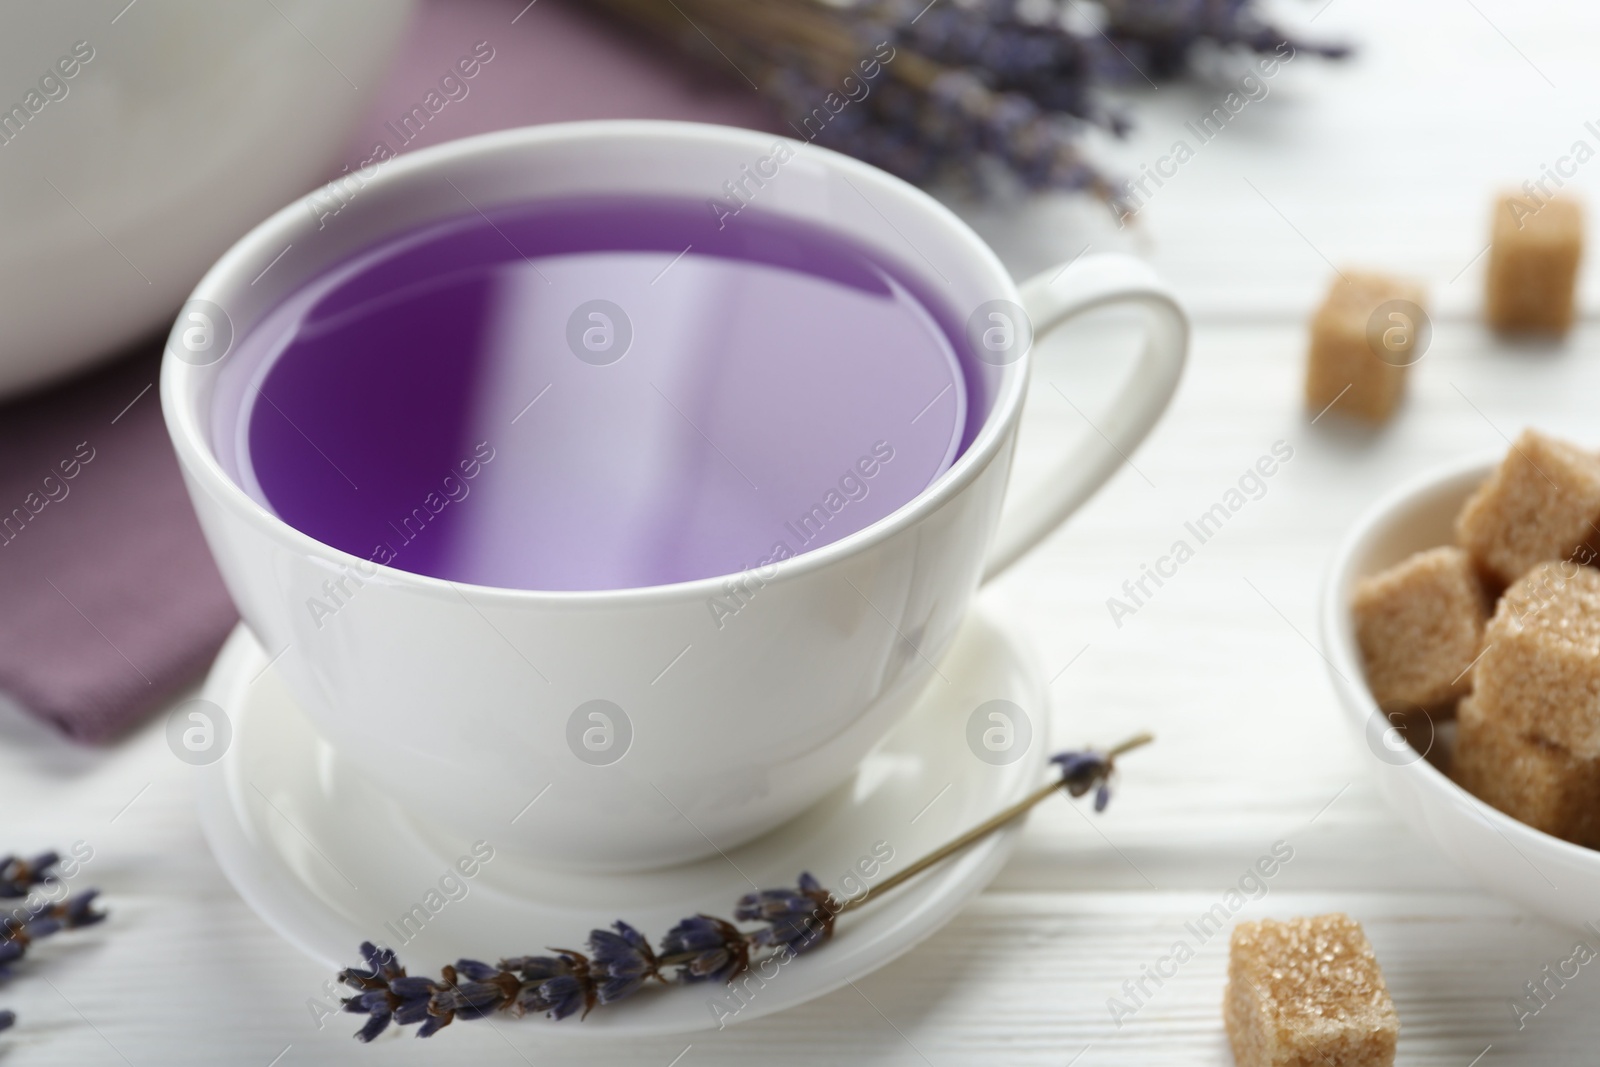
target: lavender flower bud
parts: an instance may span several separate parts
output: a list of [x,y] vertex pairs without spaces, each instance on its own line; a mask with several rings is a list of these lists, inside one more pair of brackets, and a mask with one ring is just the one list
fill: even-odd
[[651,978],[661,980],[658,961],[647,939],[628,923],[617,921],[612,928],[616,931],[596,930],[591,932],[588,944],[591,950],[590,974],[596,981],[599,1004],[605,1005],[621,1000],[635,993]]
[[369,1019],[355,1035],[357,1039],[364,1043],[371,1042],[387,1028],[391,1018],[391,1014],[386,1011],[382,1013],[373,1013]]
[[454,965],[457,973],[472,981],[491,981],[506,972],[501,968],[480,961],[468,959],[460,959]]
[[763,947],[783,948],[790,954],[798,954],[816,947],[831,937],[839,908],[831,895],[807,872],[802,872],[797,888],[764,890],[741,897],[734,916],[741,921],[759,921],[769,925],[755,935],[754,943]]
[[[392,950],[379,948],[370,942],[364,942],[359,948],[368,965],[366,969],[348,968],[340,972],[339,980],[359,991],[355,996],[342,999],[341,1005],[344,1012],[369,1015],[368,1020],[355,1035],[361,1042],[370,1042],[382,1033],[393,1020],[405,1025],[433,1020],[430,1016],[431,999],[440,987],[429,979],[409,977]],[[447,1023],[446,1019],[424,1032],[419,1031],[419,1036],[426,1036]]]
[[67,928],[77,928],[98,923],[106,917],[106,912],[94,910],[93,905],[99,894],[97,889],[87,889],[74,895],[52,909],[52,914],[61,920]]
[[697,915],[683,920],[670,930],[661,943],[660,955],[663,960],[671,960],[680,967],[676,979],[681,982],[714,981],[728,983],[749,968],[750,941],[735,927],[724,920],[704,915]]
[[26,896],[32,887],[45,880],[49,872],[59,861],[59,854],[53,851],[47,851],[29,859],[9,855],[0,859],[0,898],[17,898]]
[[1063,785],[1072,797],[1082,797],[1107,775],[1109,769],[1103,756],[1093,751],[1066,751],[1051,757],[1051,762],[1059,766]]
[[554,950],[559,954],[553,957],[520,957],[503,961],[500,966],[507,971],[516,972],[524,984],[515,1001],[518,1011],[543,1013],[555,1020],[564,1019],[581,1009],[585,1017],[598,1001],[598,993],[586,955],[569,950]]

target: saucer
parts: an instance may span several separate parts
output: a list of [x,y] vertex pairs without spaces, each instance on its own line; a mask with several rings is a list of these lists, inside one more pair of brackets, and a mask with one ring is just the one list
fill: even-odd
[[[361,780],[315,731],[270,667],[268,656],[242,625],[227,639],[202,694],[224,711],[233,731],[228,751],[205,770],[199,796],[199,818],[217,861],[242,898],[279,934],[333,971],[360,962],[356,948],[365,939],[392,947],[414,974],[431,975],[460,956],[488,960],[560,947],[582,949],[589,931],[625,919],[655,942],[680,919],[701,912],[730,918],[737,899],[754,888],[793,886],[803,870],[839,895],[857,894],[1026,794],[1045,779],[1048,689],[1026,650],[992,618],[975,608],[914,709],[861,763],[852,779],[806,812],[756,841],[691,864],[638,874],[588,874],[549,869],[534,857],[495,847],[495,824],[485,824],[476,841],[440,831]],[[831,943],[731,987],[702,984],[647,989],[625,1003],[595,1011],[584,1022],[529,1019],[526,1025],[572,1035],[659,1035],[711,1029],[773,1013],[823,995],[883,966],[934,933],[994,878],[1012,850],[1019,824],[991,836],[866,906],[840,917]],[[991,752],[985,742],[1008,736],[995,708],[1026,718],[1012,723],[1015,752]],[[540,818],[536,796],[516,819]]]

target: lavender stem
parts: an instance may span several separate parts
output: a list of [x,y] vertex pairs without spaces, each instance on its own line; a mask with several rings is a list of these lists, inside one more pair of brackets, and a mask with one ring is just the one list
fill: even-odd
[[[1064,782],[1054,781],[1037,789],[1021,800],[922,857],[861,895],[841,902],[838,914],[852,910],[899,886],[937,863],[1013,821],[1064,787]],[[1106,754],[1108,762],[1127,752],[1152,742],[1154,734],[1142,732],[1110,748]]]

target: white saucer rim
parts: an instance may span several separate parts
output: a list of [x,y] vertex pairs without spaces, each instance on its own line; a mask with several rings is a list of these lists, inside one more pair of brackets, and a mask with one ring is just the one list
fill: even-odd
[[[196,799],[202,832],[225,877],[251,910],[286,942],[330,969],[330,977],[354,961],[355,943],[348,957],[330,958],[322,948],[342,922],[309,886],[269,859],[279,853],[256,843],[252,817],[240,811],[233,792],[241,757],[236,744],[216,762],[204,768]],[[1019,823],[987,837],[928,873],[878,907],[899,912],[891,928],[878,931],[874,943],[858,947],[852,954],[862,965],[832,978],[815,980],[798,996],[755,999],[737,1014],[731,1025],[778,1013],[841,989],[906,954],[944,926],[990,884],[1008,859],[1023,825]],[[200,694],[221,708],[249,708],[246,690],[271,666],[265,651],[242,621],[224,643]],[[534,1027],[542,1039],[637,1038],[678,1035],[717,1029],[705,1014],[646,1024],[631,1023],[626,1012],[593,1017],[582,1026]],[[1048,691],[1031,648],[1017,633],[975,605],[973,610],[1005,638],[1023,669],[1024,687],[1039,700],[1037,706],[1048,706]],[[1018,774],[1004,802],[1021,798],[1046,763],[1049,750],[1047,729],[1041,727],[1037,743],[1020,762],[1035,775]],[[325,930],[319,937],[308,931],[319,925]]]

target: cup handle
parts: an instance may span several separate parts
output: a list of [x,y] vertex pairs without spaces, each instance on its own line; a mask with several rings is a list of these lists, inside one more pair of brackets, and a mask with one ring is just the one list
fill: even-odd
[[988,559],[982,582],[987,583],[1009,568],[1083,504],[1119,467],[1153,427],[1174,394],[1187,356],[1189,321],[1175,297],[1144,261],[1120,253],[1083,257],[1064,268],[1054,268],[1035,276],[1020,287],[1025,309],[1032,324],[1035,347],[1046,333],[1079,314],[1115,304],[1132,304],[1146,309],[1149,320],[1145,347],[1130,377],[1106,408],[1093,417],[1098,440],[1058,461],[1044,485],[1023,493],[1010,492]]

